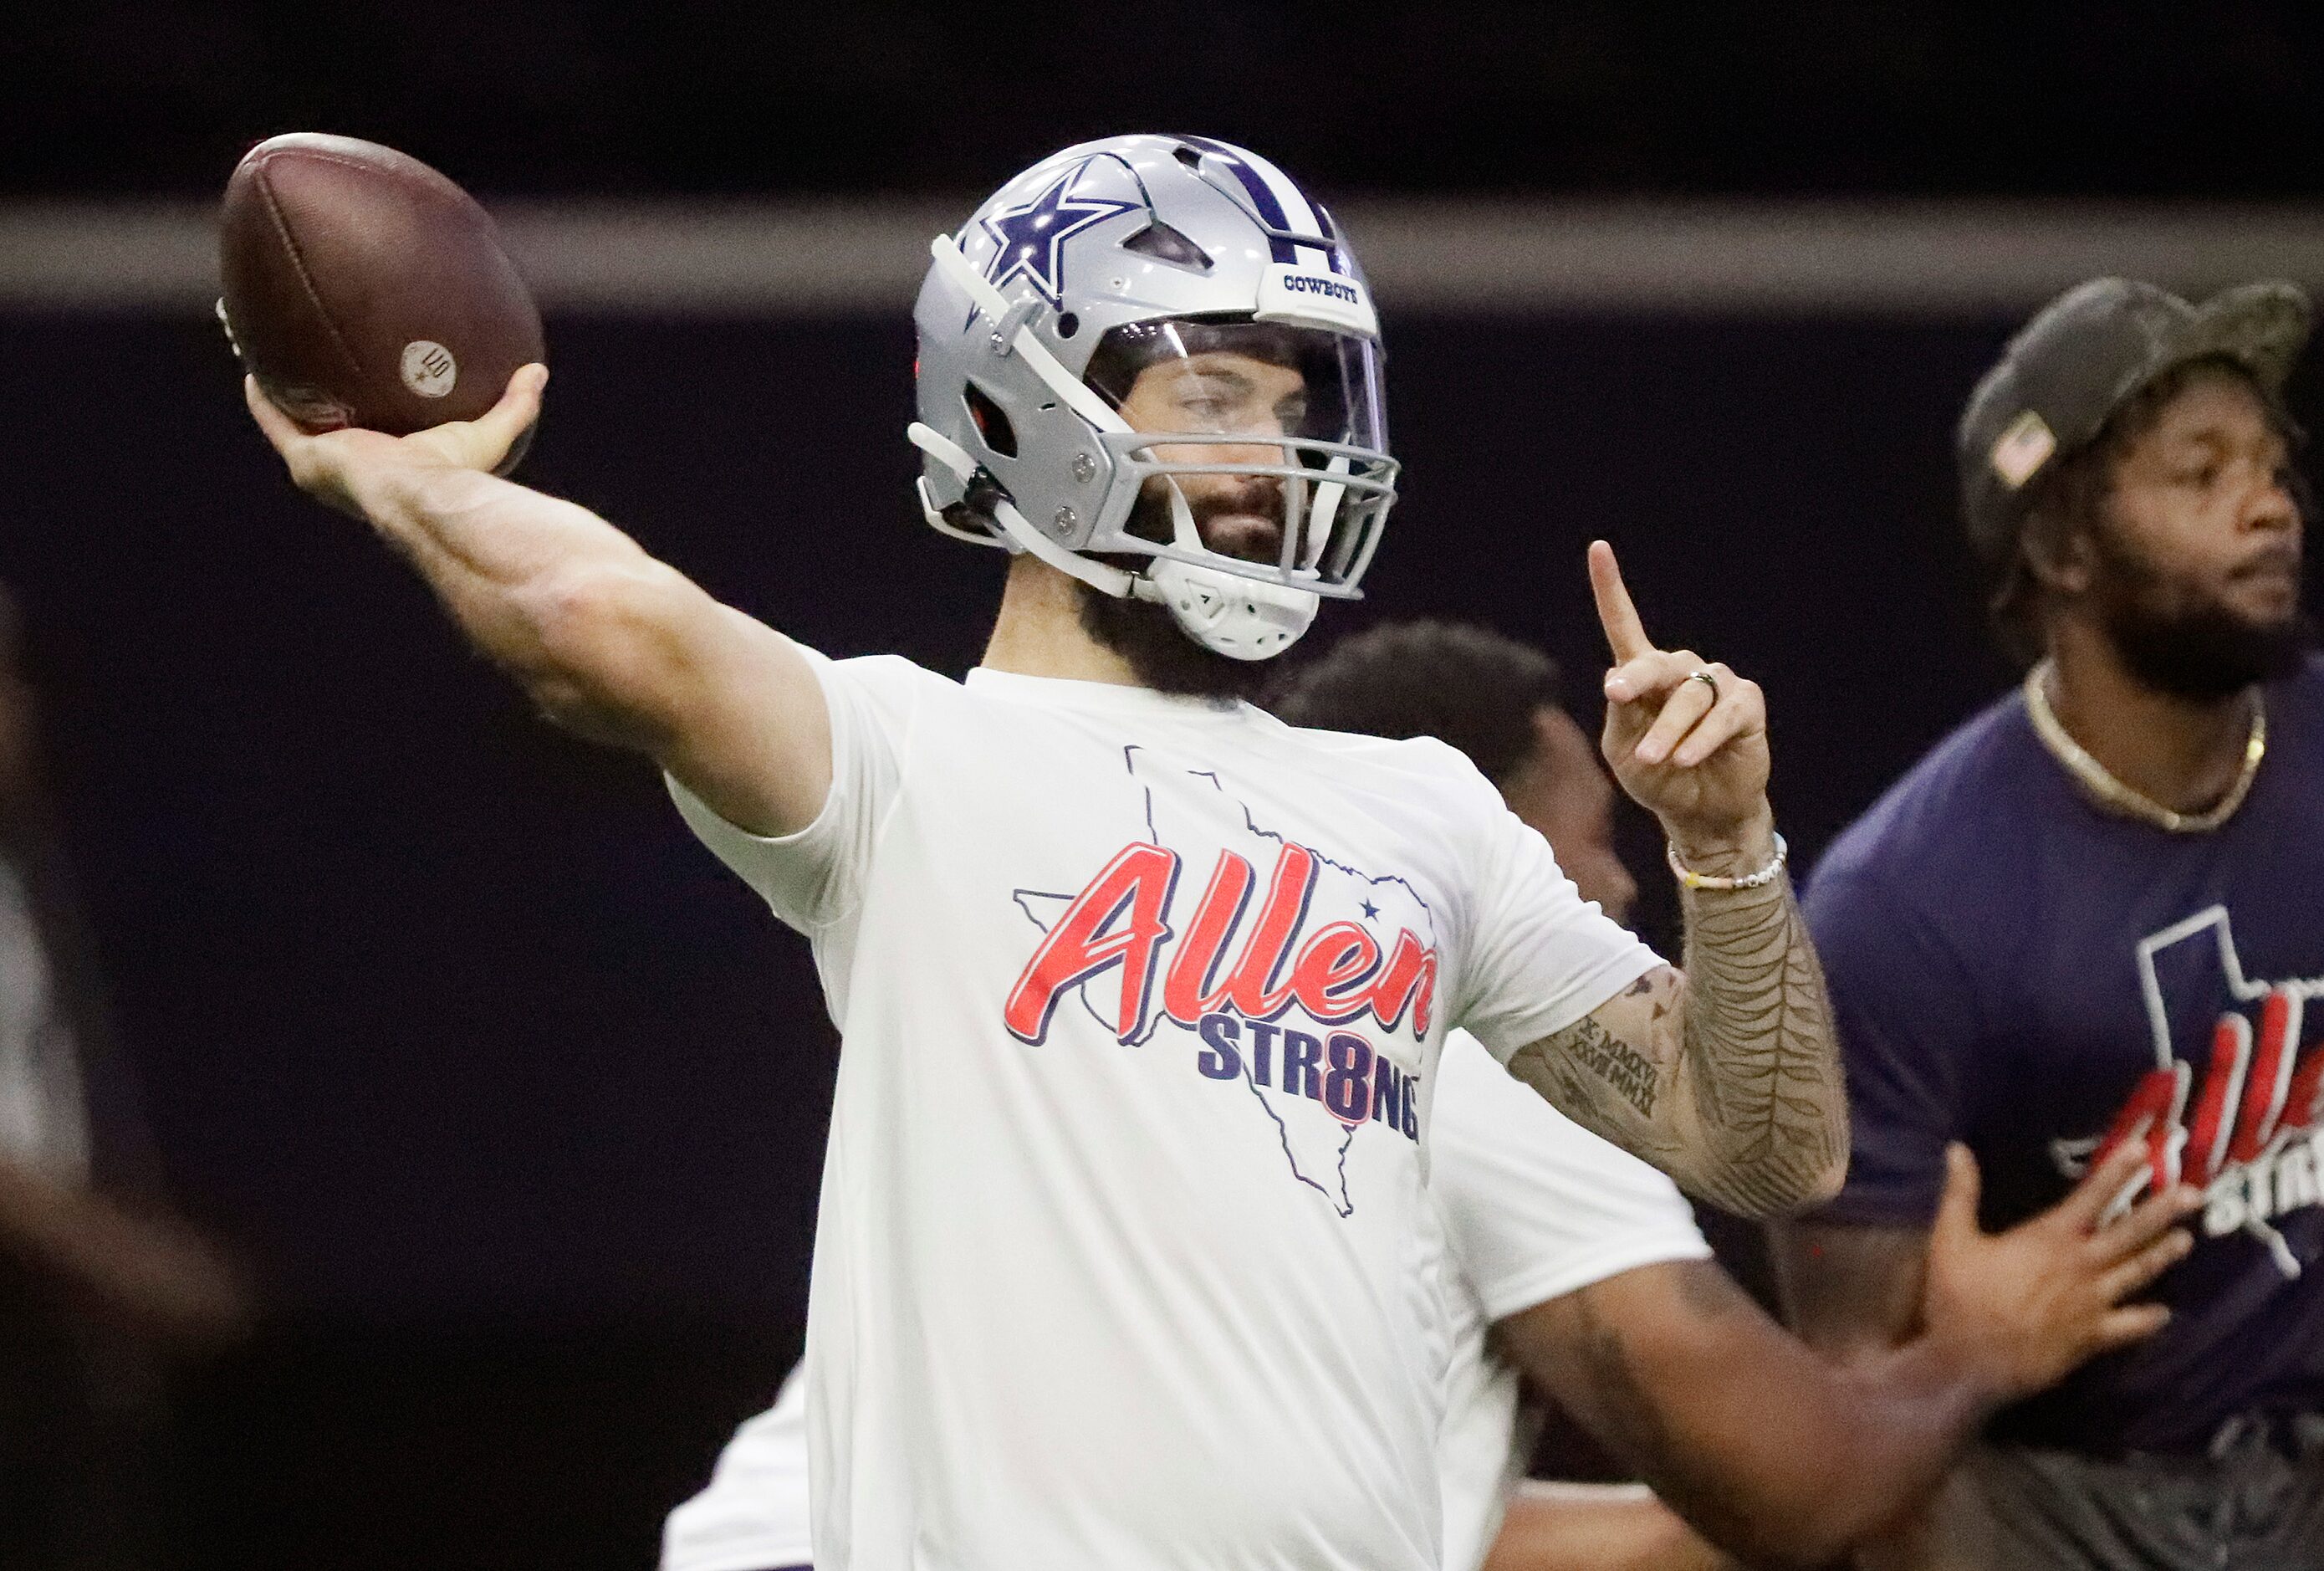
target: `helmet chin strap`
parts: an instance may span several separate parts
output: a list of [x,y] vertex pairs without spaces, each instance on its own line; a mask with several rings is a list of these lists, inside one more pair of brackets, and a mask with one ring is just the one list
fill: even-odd
[[[1157,600],[1167,606],[1181,632],[1203,647],[1228,658],[1247,661],[1268,659],[1286,651],[1305,633],[1320,606],[1320,596],[1310,591],[1268,583],[1174,559],[1159,559],[1137,578],[1136,590],[1139,597]],[[1176,543],[1197,550],[1204,547],[1189,505],[1176,478],[1167,478]]]
[[[1181,632],[1203,647],[1231,659],[1257,661],[1280,653],[1304,634],[1319,608],[1320,597],[1311,592],[1272,585],[1171,559],[1157,559],[1141,574],[1078,557],[1041,535],[1010,501],[1000,499],[993,505],[994,521],[1013,542],[1048,565],[1113,597],[1135,597],[1166,605]],[[966,482],[977,472],[973,457],[956,444],[924,424],[915,421],[907,431],[913,442]],[[1181,545],[1200,549],[1200,534],[1180,485],[1170,478],[1168,487],[1175,540]],[[928,495],[924,479],[919,487],[923,510],[931,523],[945,533],[955,533]]]
[[1159,559],[1137,586],[1139,597],[1157,599],[1167,606],[1181,632],[1204,648],[1231,659],[1250,661],[1269,659],[1286,651],[1305,633],[1316,614],[1321,598],[1310,591],[1269,584],[1172,559]]

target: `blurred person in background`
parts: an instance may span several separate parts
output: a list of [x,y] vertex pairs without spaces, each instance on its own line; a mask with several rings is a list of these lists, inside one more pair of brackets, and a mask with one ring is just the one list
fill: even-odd
[[241,1293],[231,1273],[208,1247],[146,1204],[127,1204],[115,1195],[152,1191],[155,1176],[122,1065],[109,1047],[89,963],[40,779],[32,694],[21,669],[14,602],[0,590],[0,1566],[10,1571],[106,1571],[155,1561],[147,1460],[158,1391],[155,1352],[217,1343],[241,1324]]
[[[1684,1200],[1666,1177],[1566,1119],[1498,1070],[1481,1047],[1458,1031],[1446,1045],[1429,1132],[1451,1367],[1438,1454],[1445,1571],[1691,1571],[1730,1563],[1645,1487],[1523,1483],[1539,1409],[1520,1412],[1519,1373],[1558,1399],[1721,1541],[1760,1560],[1817,1565],[1912,1502],[1973,1429],[1985,1390],[2031,1390],[2090,1351],[2151,1329],[2152,1311],[2108,1309],[2184,1248],[2166,1202],[2079,1254],[2061,1250],[2096,1212],[2104,1188],[2001,1238],[1977,1234],[1969,1187],[1959,1188],[1946,1259],[1930,1287],[1932,1333],[1876,1371],[1837,1372],[1782,1331],[1713,1264]],[[1294,724],[1396,738],[1434,735],[1467,754],[1522,819],[1542,833],[1583,896],[1621,919],[1638,892],[1613,847],[1613,787],[1590,740],[1559,704],[1557,668],[1538,652],[1477,628],[1420,622],[1363,633],[1289,675],[1269,707]],[[703,1492],[670,1513],[661,1571],[785,1571],[809,1562],[802,1379],[795,1370],[772,1408],[740,1428]],[[1858,1484],[1836,1501],[1829,1481],[1845,1468]],[[1964,1348],[1982,1363],[1974,1372],[1958,1366]]]
[[1877,1357],[1917,1325],[1948,1142],[1968,1142],[1987,1174],[1986,1221],[2000,1226],[2051,1204],[2090,1166],[2126,1148],[2144,1157],[2144,1182],[2206,1191],[2195,1251],[2163,1287],[2174,1318],[2162,1334],[2001,1413],[1930,1509],[1864,1562],[1882,1566],[2324,1567],[2324,1207],[2319,1207],[2320,1020],[2306,1018],[2324,986],[2324,677],[2300,602],[2304,522],[2282,388],[2310,332],[2310,301],[2290,283],[2249,284],[2197,307],[2146,284],[2103,278],[2068,291],[2026,325],[1972,393],[1957,431],[1962,510],[1970,541],[1993,575],[1997,631],[2029,669],[2022,686],[1947,737],[1835,844],[1818,868],[1807,905],[1839,1012],[1857,1139],[1844,1193],[1813,1221],[1788,1226],[1779,1260],[1803,1333],[1841,1355]]

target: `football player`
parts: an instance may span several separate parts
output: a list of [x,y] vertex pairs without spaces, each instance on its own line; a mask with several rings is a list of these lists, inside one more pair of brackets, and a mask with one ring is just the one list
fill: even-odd
[[[2034,1390],[2085,1354],[2153,1329],[2160,1311],[2111,1309],[2185,1249],[2186,1234],[2165,1231],[2184,1207],[2153,1200],[2100,1238],[2076,1241],[2136,1160],[2089,1179],[2079,1201],[1994,1239],[1977,1233],[1968,1187],[1957,1187],[1948,1236],[1927,1292],[1929,1326],[1908,1350],[1850,1374],[1823,1364],[1777,1327],[1712,1264],[1686,1205],[1667,1178],[1564,1119],[1501,1071],[1471,1037],[1449,1036],[1432,1109],[1430,1186],[1447,1240],[1440,1258],[1452,1326],[1448,1400],[1439,1446],[1446,1571],[1572,1571],[1608,1566],[1668,1571],[1726,1563],[1646,1489],[1519,1486],[1532,1424],[1519,1419],[1517,1369],[1556,1395],[1730,1548],[1759,1563],[1822,1564],[1917,1497],[1982,1415],[1942,1374],[1952,1359],[1989,1361],[1992,1391]],[[1611,842],[1612,788],[1590,741],[1559,705],[1554,668],[1541,653],[1478,629],[1423,622],[1383,627],[1347,640],[1297,673],[1269,706],[1295,724],[1395,737],[1433,735],[1457,746],[1545,838],[1581,893],[1621,920],[1637,892]],[[779,1571],[810,1561],[802,1381],[794,1372],[771,1409],[743,1424],[723,1451],[708,1486],[669,1515],[660,1571]],[[1844,1468],[1854,1487],[1835,1497],[1830,1479]]]
[[307,435],[249,388],[253,411],[301,487],[365,519],[423,575],[463,631],[562,725],[655,759],[696,833],[809,941],[844,1043],[817,1230],[806,1362],[817,1566],[1435,1566],[1439,1349],[1418,1139],[1446,1030],[1455,1025],[1579,1121],[1729,1208],[1763,1215],[1829,1196],[1846,1169],[1846,1120],[1819,969],[1791,896],[1767,797],[1766,713],[1757,688],[1722,665],[1649,642],[1606,547],[1590,567],[1617,659],[1607,677],[1617,774],[1664,824],[1690,923],[1683,971],[1589,906],[1476,770],[1446,746],[1300,732],[1240,701],[1328,599],[1355,595],[1393,501],[1374,306],[1351,252],[1325,211],[1266,160],[1204,138],[1132,135],[1072,147],[1014,178],[934,251],[917,312],[922,504],[937,528],[1013,555],[984,662],[963,684],[891,656],[835,662],[715,600],[599,517],[488,473],[536,414],[545,370],[527,367],[487,417],[399,439],[360,430]]

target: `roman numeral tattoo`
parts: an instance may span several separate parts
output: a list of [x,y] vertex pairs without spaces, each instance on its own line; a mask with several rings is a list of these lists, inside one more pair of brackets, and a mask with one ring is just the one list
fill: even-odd
[[1568,1049],[1576,1059],[1604,1080],[1643,1116],[1651,1116],[1658,1090],[1653,1063],[1607,1031],[1592,1019],[1586,1017],[1578,1023]]

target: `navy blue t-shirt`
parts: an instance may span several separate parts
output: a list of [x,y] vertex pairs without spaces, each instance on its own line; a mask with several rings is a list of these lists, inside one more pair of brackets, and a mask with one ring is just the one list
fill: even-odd
[[1848,1185],[1824,1216],[1843,1223],[1919,1223],[1932,1215],[1949,1139],[1969,1143],[1983,1168],[1985,1224],[2011,1224],[2060,1199],[2097,1150],[2152,1112],[2151,1170],[2206,1187],[2195,1251],[2158,1285],[2173,1321],[2148,1345],[2099,1360],[1996,1419],[1997,1438],[2098,1452],[2198,1449],[2229,1416],[2255,1410],[2324,1410],[2324,1122],[2317,1104],[2324,1081],[2324,661],[2312,659],[2300,674],[2267,688],[2269,746],[2248,798],[2227,823],[2209,834],[2175,835],[2094,808],[2036,735],[2018,695],[1997,703],[1950,735],[1837,841],[1815,870],[1805,905],[1836,1006],[1855,1129]]

